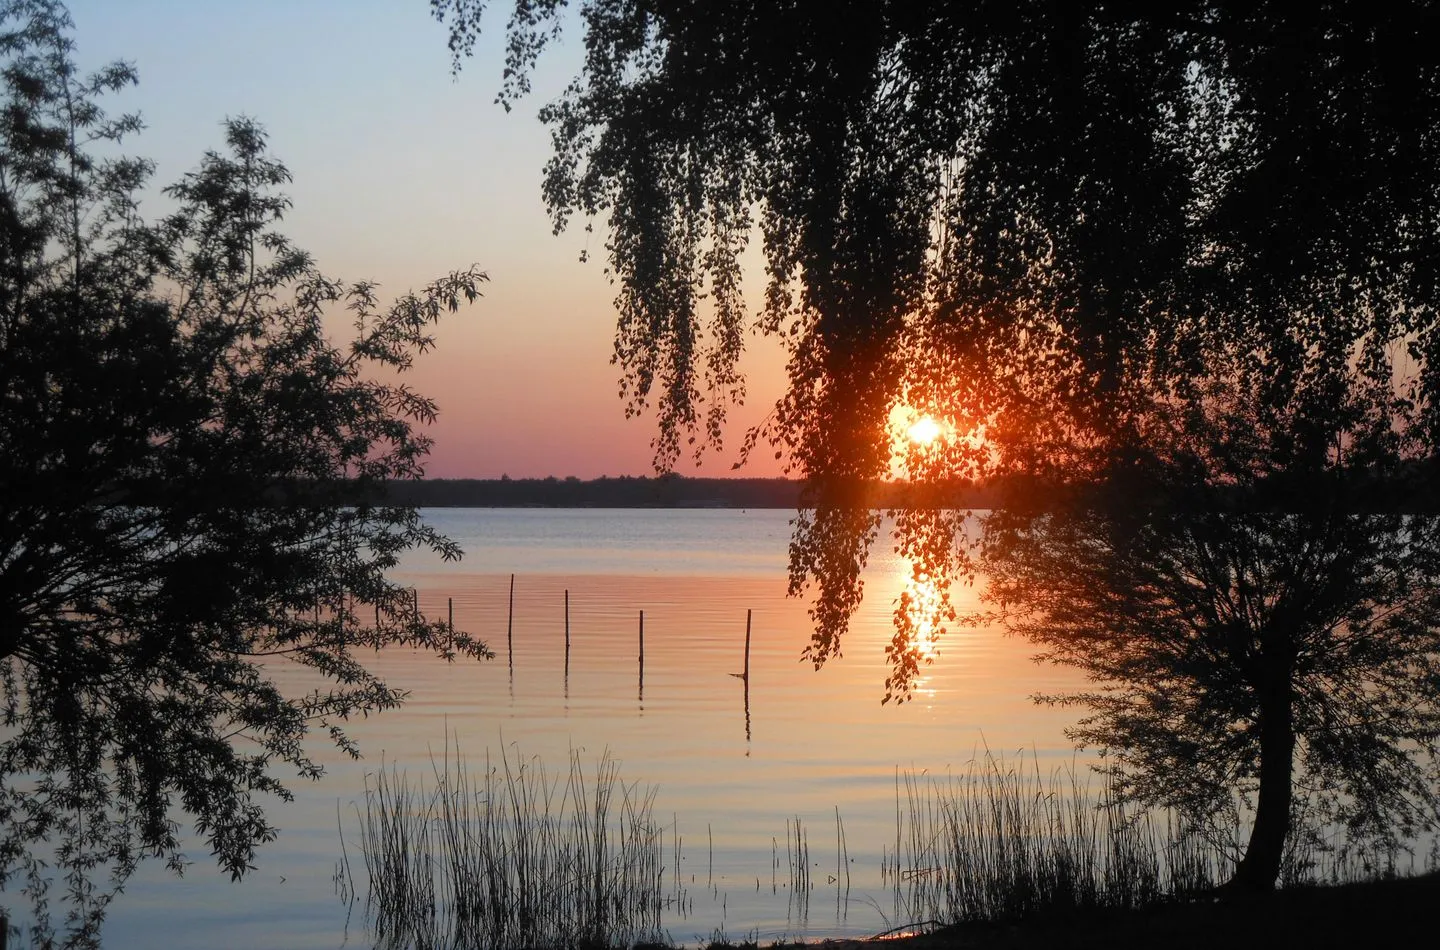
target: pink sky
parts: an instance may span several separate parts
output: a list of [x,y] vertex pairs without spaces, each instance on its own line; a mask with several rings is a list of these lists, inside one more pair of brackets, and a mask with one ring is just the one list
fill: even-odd
[[[492,102],[500,80],[503,10],[496,9],[493,29],[459,79],[451,77],[444,29],[429,18],[425,0],[257,0],[244,4],[193,3],[188,0],[71,0],[78,59],[85,70],[120,57],[136,64],[141,84],[111,103],[110,112],[140,111],[148,128],[127,150],[157,160],[157,184],[168,183],[196,165],[204,150],[221,145],[220,122],[228,115],[254,116],[269,130],[271,150],[294,174],[286,231],[332,277],[377,280],[383,292],[400,293],[447,272],[476,264],[492,278],[483,300],[441,326],[438,350],[420,360],[409,382],[442,406],[428,473],[437,478],[650,474],[653,419],[625,419],[610,358],[614,316],[603,264],[604,221],[588,236],[581,220],[557,238],[543,207],[539,182],[550,141],[534,112],[561,89],[578,63],[574,46],[556,50],[536,77],[535,94],[508,115]],[[724,453],[708,456],[700,475],[780,475],[772,452],[761,452],[742,472],[730,472],[746,427],[764,416],[783,389],[783,358],[774,342],[753,339],[749,405],[735,414]],[[153,215],[165,210],[158,193],[141,207]]]
[[[428,471],[432,477],[567,476],[650,474],[654,421],[650,416],[626,420],[617,391],[618,369],[609,363],[613,320],[608,284],[584,297],[585,276],[599,271],[598,265],[572,265],[581,272],[568,294],[523,283],[507,286],[503,277],[495,276],[484,301],[470,313],[463,313],[440,331],[438,350],[426,356],[417,372],[425,392],[440,402],[442,416],[432,432],[437,442]],[[773,341],[754,340],[755,349],[746,361],[753,377],[746,406],[732,411],[732,421],[723,452],[708,454],[698,471],[685,461],[678,470],[709,476],[765,476],[782,474],[772,451],[757,451],[751,463],[738,472],[731,472],[745,429],[763,417],[782,388],[782,357]]]

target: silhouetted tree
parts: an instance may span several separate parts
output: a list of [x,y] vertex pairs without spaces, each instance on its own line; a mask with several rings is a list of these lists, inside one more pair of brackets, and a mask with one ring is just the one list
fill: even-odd
[[[427,331],[442,314],[477,298],[483,273],[459,272],[382,308],[373,284],[332,281],[275,229],[288,203],[276,189],[290,179],[251,120],[227,122],[226,147],[165,191],[174,210],[156,222],[141,219],[137,198],[152,165],[118,156],[117,142],[140,127],[136,117],[107,118],[99,104],[104,94],[135,82],[133,68],[120,63],[83,78],[72,63],[71,19],[54,0],[13,0],[0,5],[0,547],[0,882],[29,897],[40,943],[53,938],[49,885],[63,880],[66,941],[95,944],[107,904],[146,856],[183,869],[181,821],[189,821],[224,870],[239,878],[250,866],[257,846],[275,835],[260,806],[264,795],[288,796],[282,771],[313,778],[322,771],[304,744],[314,729],[352,755],[345,719],[397,705],[405,695],[363,667],[360,652],[399,642],[451,657],[488,655],[482,643],[419,615],[410,593],[384,576],[401,551],[422,544],[451,559],[459,549],[423,524],[414,509],[374,505],[372,489],[387,479],[419,477],[429,441],[416,427],[434,418],[435,405],[392,378],[432,343]],[[354,327],[349,343],[331,343],[323,322],[343,307]],[[310,671],[283,689],[274,676],[288,661]]]
[[1078,743],[1107,752],[1103,765],[1119,798],[1176,809],[1199,825],[1233,817],[1237,792],[1257,806],[1234,885],[1270,887],[1280,873],[1288,837],[1298,822],[1343,826],[1350,840],[1400,849],[1419,831],[1434,829],[1440,809],[1440,559],[1435,519],[1389,514],[1186,511],[1132,519],[1058,510],[1020,524],[1012,535],[990,526],[1005,555],[988,560],[991,594],[1010,603],[1009,628],[1046,648],[1042,658],[1084,670],[1096,688],[1046,699],[1090,710],[1069,733]]
[[[736,365],[749,319],[740,297],[741,255],[758,234],[769,277],[757,326],[788,346],[790,388],[745,451],[768,439],[811,484],[791,550],[791,592],[815,586],[813,660],[834,655],[862,594],[861,571],[882,523],[865,487],[898,473],[921,484],[1022,474],[1068,498],[1067,486],[1109,482],[1113,494],[1144,485],[1145,506],[1205,510],[1218,489],[1259,497],[1285,483],[1311,492],[1305,511],[1344,512],[1354,495],[1335,486],[1389,481],[1437,449],[1440,385],[1440,54],[1429,41],[1440,9],[1434,2],[1293,4],[1192,1],[1170,4],[872,0],[702,3],[597,0],[579,5],[586,52],[581,75],[541,113],[555,137],[543,193],[558,227],[577,214],[609,217],[608,261],[619,285],[616,353],[632,413],[658,404],[657,465],[672,465],[684,439],[718,441],[727,401],[744,396]],[[976,549],[954,543],[963,518],[940,510],[897,513],[895,541],[927,585],[974,573]],[[561,25],[562,0],[515,0],[501,102],[527,92],[529,71]],[[469,53],[482,21],[480,0],[432,0],[432,11],[449,25],[456,66]],[[928,447],[899,447],[887,424],[896,405],[943,420],[950,434]],[[911,611],[900,603],[888,691],[903,697],[919,667]],[[1300,526],[1226,527],[1215,538],[1242,545],[1250,530],[1334,537],[1324,519]],[[1396,530],[1427,537],[1417,524],[1368,521],[1383,549]],[[1267,844],[1244,876],[1268,887],[1274,854]],[[1417,553],[1401,573],[1430,579],[1428,554]],[[1430,641],[1412,638],[1412,663],[1430,663]],[[1352,609],[1385,591],[1357,586]],[[1269,728],[1253,717],[1233,725],[1244,732]],[[1318,563],[1348,563],[1343,545]]]
[[[617,352],[632,412],[658,403],[657,465],[669,467],[687,436],[718,438],[726,400],[744,392],[735,370],[748,320],[740,295],[741,254],[758,233],[769,278],[758,326],[788,342],[791,388],[763,430],[811,482],[816,512],[801,519],[794,580],[817,582],[823,606],[816,658],[832,652],[848,616],[875,519],[841,513],[863,483],[892,475],[896,451],[885,421],[897,402],[941,416],[961,436],[908,462],[914,478],[980,476],[1011,469],[1078,476],[1120,455],[1153,397],[1184,398],[1187,381],[1210,375],[1209,354],[1259,341],[1266,391],[1288,401],[1297,386],[1319,397],[1307,412],[1322,417],[1339,373],[1359,347],[1367,349],[1366,378],[1382,379],[1386,345],[1412,344],[1427,437],[1433,440],[1432,326],[1436,289],[1440,66],[1425,36],[1435,5],[1338,3],[1296,12],[1287,5],[1079,3],[758,2],[678,4],[626,0],[579,5],[586,51],[582,75],[541,113],[556,139],[543,192],[558,227],[576,214],[609,216],[608,262],[619,284]],[[510,23],[503,103],[527,91],[530,68],[560,27],[560,0],[517,0]],[[457,66],[478,34],[484,5],[476,0],[431,0],[434,13],[449,24]]]
[[[1236,792],[1256,805],[1247,845],[1233,884],[1271,887],[1299,822],[1343,826],[1352,841],[1395,849],[1440,822],[1440,521],[1431,513],[1394,511],[1383,493],[1401,473],[1335,469],[1296,480],[1278,472],[1263,482],[1225,477],[1278,454],[1256,394],[1218,385],[1181,417],[1156,411],[1164,430],[1150,432],[1150,477],[1058,489],[1071,497],[1038,510],[1016,506],[986,519],[984,563],[990,600],[1000,602],[1007,628],[1045,647],[1041,658],[1083,670],[1096,688],[1044,699],[1091,710],[1069,734],[1080,743],[1104,750],[1112,789],[1123,799],[1177,809],[1199,825],[1233,816]],[[1248,423],[1243,434],[1216,431],[1239,421]]]

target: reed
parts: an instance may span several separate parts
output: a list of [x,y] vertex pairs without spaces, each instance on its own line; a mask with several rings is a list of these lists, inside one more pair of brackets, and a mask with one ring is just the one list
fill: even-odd
[[617,762],[606,753],[588,775],[577,752],[571,755],[568,774],[551,776],[540,761],[505,753],[476,776],[448,746],[443,759],[433,762],[429,783],[390,768],[367,778],[359,844],[369,884],[367,910],[379,946],[576,948],[629,946],[663,939],[659,918],[664,905],[662,833],[651,815],[654,791],[621,782]]
[[1172,815],[1130,812],[1119,806],[1101,807],[1072,768],[1041,776],[1036,759],[1030,769],[987,754],[960,773],[937,777],[911,774],[897,775],[897,828],[895,848],[883,872],[901,919],[945,922],[1014,920],[1057,911],[1142,906],[1213,887],[1228,864],[1230,850],[1205,839]]
[[808,919],[811,892],[813,888],[810,869],[808,830],[803,825],[799,815],[786,821],[787,851],[786,857],[789,871],[789,907],[788,914],[791,920],[803,923]]
[[[896,773],[896,844],[882,860],[882,879],[891,888],[898,919],[929,922],[1008,921],[1074,910],[1132,908],[1209,893],[1228,877],[1242,853],[1247,832],[1236,810],[1232,825],[1199,827],[1170,811],[1136,811],[1117,804],[1108,792],[1097,799],[1072,766],[1041,775],[1037,757],[1008,763],[988,752],[960,773],[939,777]],[[1431,852],[1417,867],[1415,852],[1392,840],[1355,839],[1334,827],[1316,827],[1303,799],[1297,802],[1280,881],[1282,887],[1350,883],[1401,876],[1440,867],[1440,841],[1432,841]]]

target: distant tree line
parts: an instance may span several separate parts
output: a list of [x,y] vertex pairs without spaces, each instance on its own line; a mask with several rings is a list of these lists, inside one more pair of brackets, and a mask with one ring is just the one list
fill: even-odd
[[[670,473],[658,476],[603,476],[590,480],[569,477],[476,479],[411,479],[386,482],[381,500],[371,496],[364,500],[411,507],[740,508],[794,509],[804,505],[805,481],[786,478],[696,478]],[[867,482],[850,490],[854,506],[868,510],[965,509],[1014,509],[1034,511],[1076,506],[1085,509],[1145,506],[1144,487],[1046,480],[1032,477],[1007,477],[980,484],[960,479],[937,483]],[[1295,513],[1334,503],[1336,494],[1323,480],[1276,477],[1256,491],[1239,492],[1221,489],[1184,499],[1187,510],[1209,512],[1233,511]],[[1434,513],[1440,494],[1426,486],[1440,486],[1434,472],[1427,466],[1414,466],[1410,470],[1371,481],[1354,479],[1346,486],[1345,509],[1357,513]],[[1174,510],[1176,499],[1151,499]]]
[[422,507],[655,507],[794,508],[799,500],[800,482],[782,478],[725,479],[713,478],[687,478],[671,475],[656,477],[603,477],[584,481],[575,476],[535,478],[395,480],[386,485],[387,500],[394,504]]
[[385,490],[390,503],[421,507],[554,507],[795,508],[802,488],[798,481],[781,478],[724,479],[716,478],[687,478],[671,475],[656,477],[602,477],[586,481],[574,476],[565,478],[435,479],[390,482]]

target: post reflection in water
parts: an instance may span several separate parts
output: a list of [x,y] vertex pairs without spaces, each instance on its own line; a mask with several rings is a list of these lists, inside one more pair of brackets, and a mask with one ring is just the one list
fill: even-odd
[[751,753],[750,744],[752,740],[751,723],[750,698],[750,687],[748,675],[744,678],[743,691],[744,712],[745,720],[746,749],[745,753],[746,757],[749,758]]
[[743,665],[742,672],[729,674],[742,680],[743,688],[743,706],[745,725],[746,748],[745,752],[746,758],[750,756],[750,744],[752,740],[750,702],[750,664],[753,609],[747,609]]
[[745,753],[747,758],[750,754],[750,744],[752,740],[750,702],[750,685],[748,670],[740,673],[729,673],[731,677],[738,679],[742,682],[742,701],[745,729],[746,748]]

